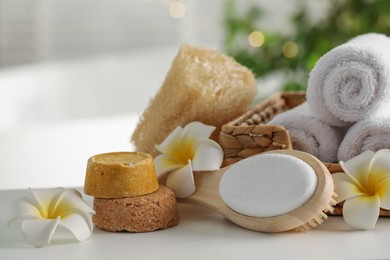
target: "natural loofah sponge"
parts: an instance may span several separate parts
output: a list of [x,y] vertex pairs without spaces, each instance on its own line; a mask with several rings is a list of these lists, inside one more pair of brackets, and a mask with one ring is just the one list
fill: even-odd
[[222,125],[244,113],[248,108],[256,93],[256,81],[251,71],[238,63],[234,59],[214,50],[206,49],[189,45],[183,45],[173,62],[164,83],[143,114],[132,136],[137,151],[146,152],[155,157],[158,153],[155,148],[155,144],[159,144],[178,126],[184,126],[193,121],[199,121],[205,124],[217,127],[217,134]]

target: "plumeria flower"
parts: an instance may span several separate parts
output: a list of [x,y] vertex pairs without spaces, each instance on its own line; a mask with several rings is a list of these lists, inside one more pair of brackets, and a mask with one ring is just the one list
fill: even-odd
[[379,217],[380,208],[390,210],[390,150],[386,149],[382,149],[375,153],[371,151],[367,151],[345,162],[340,161],[340,165],[345,173],[337,173],[333,174],[333,178],[335,186],[335,193],[338,194],[337,202],[345,201],[343,207],[343,217],[347,224],[356,229],[373,229]]
[[191,122],[183,128],[177,127],[160,145],[156,145],[156,149],[162,153],[154,159],[157,175],[160,178],[166,174],[168,174],[166,181],[166,185],[171,188],[178,198],[184,198],[194,193],[196,189],[193,175],[193,171],[209,171],[218,170],[222,164],[223,156],[222,148],[214,141],[209,139],[215,127],[206,125],[199,122]]
[[27,241],[34,246],[41,247],[50,244],[53,235],[58,227],[62,227],[71,232],[78,241],[86,240],[91,234],[93,229],[93,225],[91,215],[95,213],[86,203],[82,198],[80,193],[74,189],[55,188],[36,191],[31,190],[31,197],[25,197],[17,199],[11,206],[9,214],[9,219],[7,223],[8,227],[17,222],[21,221],[21,228],[24,236]]

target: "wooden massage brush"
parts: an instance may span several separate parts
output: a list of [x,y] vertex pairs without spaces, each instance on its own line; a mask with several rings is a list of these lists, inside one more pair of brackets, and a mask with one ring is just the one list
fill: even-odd
[[194,174],[196,190],[192,195],[178,201],[202,205],[215,210],[236,224],[247,229],[265,232],[280,232],[290,230],[307,230],[320,224],[327,218],[326,212],[332,211],[335,203],[334,185],[331,175],[323,163],[313,156],[304,152],[293,150],[273,150],[245,159],[217,171],[207,172],[198,172]]

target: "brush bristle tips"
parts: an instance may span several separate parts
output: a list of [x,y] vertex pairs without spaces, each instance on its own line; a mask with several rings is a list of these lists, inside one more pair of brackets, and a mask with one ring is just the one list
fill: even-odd
[[294,230],[298,231],[302,231],[300,232],[311,230],[309,229],[314,228],[322,224],[326,219],[327,221],[328,215],[325,213],[333,213],[334,209],[334,207],[337,203],[336,199],[338,196],[334,191],[328,205],[326,205],[322,212],[321,212],[312,219],[306,223],[299,227]]
[[330,205],[328,205],[324,211],[326,213],[333,213],[334,211],[334,207]]

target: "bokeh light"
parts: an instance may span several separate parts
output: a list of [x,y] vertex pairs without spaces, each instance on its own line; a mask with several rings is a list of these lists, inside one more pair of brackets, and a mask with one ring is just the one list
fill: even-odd
[[249,45],[256,48],[262,46],[264,42],[265,38],[263,34],[259,31],[254,31],[249,34],[248,39]]
[[176,19],[180,19],[184,17],[186,12],[186,8],[184,4],[180,2],[172,2],[169,6],[169,12],[172,18]]
[[282,48],[283,55],[288,58],[292,58],[296,57],[299,52],[299,48],[297,44],[293,42],[289,41],[284,44]]

